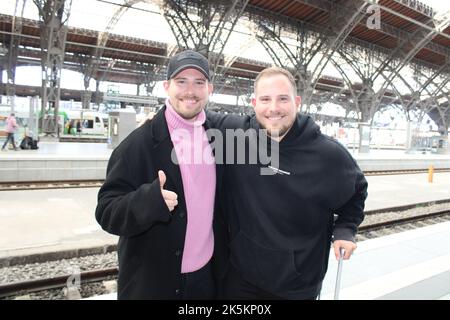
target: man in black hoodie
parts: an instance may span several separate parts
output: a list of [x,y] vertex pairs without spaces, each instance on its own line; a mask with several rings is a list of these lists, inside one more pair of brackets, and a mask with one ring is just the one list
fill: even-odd
[[250,161],[250,156],[246,155],[244,165],[236,157],[242,157],[242,150],[235,148],[233,163],[226,162],[224,181],[223,205],[227,216],[229,236],[230,262],[224,281],[223,299],[315,299],[320,291],[327,268],[331,240],[336,258],[340,256],[340,248],[344,248],[344,259],[348,259],[356,248],[354,237],[363,218],[364,203],[367,196],[367,182],[355,161],[342,145],[321,133],[319,128],[310,117],[296,114],[302,98],[296,95],[295,81],[290,73],[281,68],[270,68],[261,72],[255,82],[255,96],[252,100],[256,117],[247,117],[242,126],[258,131],[265,128],[269,143],[261,143],[261,135],[247,136],[245,142],[249,155],[257,146],[266,146],[272,159],[278,158],[276,163],[263,162],[259,152],[256,163]]

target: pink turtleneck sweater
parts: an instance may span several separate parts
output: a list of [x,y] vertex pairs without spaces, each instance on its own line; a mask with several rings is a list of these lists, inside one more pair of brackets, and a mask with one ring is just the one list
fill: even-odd
[[167,98],[165,116],[172,141],[174,145],[177,160],[180,168],[187,210],[187,226],[182,261],[181,273],[193,272],[200,269],[211,259],[214,247],[214,239],[212,227],[216,182],[216,170],[214,157],[203,126],[206,116],[203,110],[194,121],[186,120],[177,114]]

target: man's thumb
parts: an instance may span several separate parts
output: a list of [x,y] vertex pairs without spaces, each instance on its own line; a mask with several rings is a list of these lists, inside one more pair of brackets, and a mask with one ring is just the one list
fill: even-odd
[[166,176],[164,172],[165,171],[159,170],[158,173],[158,175],[160,183],[160,188],[163,189],[164,187],[164,185],[166,181]]

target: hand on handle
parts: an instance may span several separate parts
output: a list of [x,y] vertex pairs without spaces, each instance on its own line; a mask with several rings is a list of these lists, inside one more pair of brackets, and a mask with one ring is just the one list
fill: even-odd
[[343,258],[344,260],[348,260],[356,249],[357,245],[353,242],[344,240],[335,240],[333,244],[334,248],[334,252],[336,258],[338,261],[341,255],[340,249],[342,248],[344,250],[344,254]]

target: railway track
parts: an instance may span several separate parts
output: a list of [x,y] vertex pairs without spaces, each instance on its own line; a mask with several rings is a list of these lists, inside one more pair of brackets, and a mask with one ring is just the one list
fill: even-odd
[[80,188],[101,187],[104,181],[102,180],[75,180],[71,181],[47,181],[25,182],[0,183],[0,191],[26,190],[52,189],[76,188]]
[[[415,174],[428,173],[428,169],[410,169],[406,170],[395,170],[375,171],[364,171],[364,175],[367,176],[388,175],[394,175],[411,174]],[[433,170],[435,174],[436,173],[450,172],[450,168],[444,168],[440,169],[438,168],[434,168]]]
[[[364,224],[360,226],[358,236],[362,236],[367,239],[387,234],[379,230],[387,230],[403,226],[408,226],[406,229],[418,228],[413,225],[419,222],[428,222],[425,224],[430,224],[445,221],[450,221],[450,210],[447,209],[419,214],[413,214],[409,216],[405,216],[395,219],[391,218],[380,222]],[[74,275],[64,275],[55,277],[11,283],[0,285],[0,298],[24,295],[29,293],[55,289],[62,289],[68,287],[68,279]],[[103,281],[117,278],[118,271],[117,267],[113,267],[91,271],[82,272],[79,274],[80,284],[85,285],[90,283]],[[368,212],[367,217],[374,216],[388,212],[395,212],[397,208],[390,208],[389,210]],[[425,207],[427,203],[422,203],[414,205],[420,208]],[[407,208],[414,208],[414,206],[401,207],[400,210],[407,210]],[[439,203],[448,203],[448,200]]]
[[368,224],[367,225],[363,225],[359,227],[359,233],[364,233],[379,230],[385,228],[391,228],[397,226],[426,220],[436,218],[442,217],[446,220],[450,220],[450,210],[442,210],[440,211],[417,215],[409,217],[405,217],[381,222]]
[[[25,294],[53,289],[62,289],[70,285],[69,281],[75,275],[66,275],[64,276],[60,276],[41,279],[31,280],[0,285],[0,298],[3,298],[13,296],[19,296]],[[118,274],[118,268],[108,268],[106,269],[102,269],[83,272],[75,276],[79,277],[81,285],[94,282],[104,281],[112,278],[116,278]]]
[[[4,182],[0,183],[0,191],[25,190],[54,189],[75,188],[80,188],[99,187],[103,184],[104,180],[74,180],[72,181],[47,181],[25,182]],[[409,170],[399,170],[391,171],[393,170],[379,171],[366,171],[363,173],[367,176],[392,175],[417,174],[423,173],[427,173],[429,171],[426,169],[413,169]],[[434,173],[450,172],[450,168],[445,169],[434,169]]]

